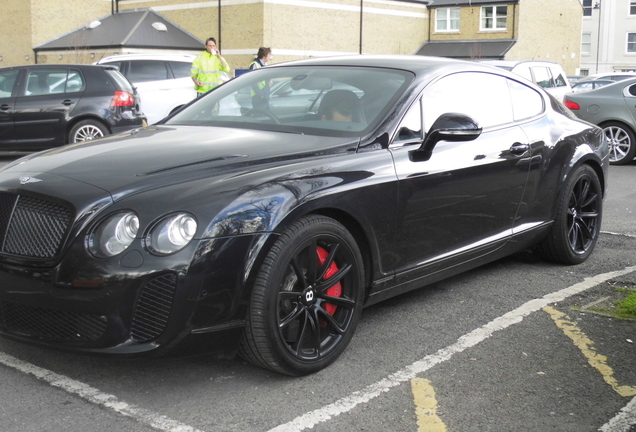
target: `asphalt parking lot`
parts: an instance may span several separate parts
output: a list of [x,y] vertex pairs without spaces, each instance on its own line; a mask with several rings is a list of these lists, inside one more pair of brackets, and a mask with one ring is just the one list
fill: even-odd
[[594,307],[612,301],[618,287],[636,287],[636,188],[633,180],[636,166],[611,167],[602,236],[591,259],[575,268],[547,264],[525,252],[366,309],[353,342],[339,361],[322,372],[303,378],[282,377],[236,360],[219,360],[206,356],[153,359],[114,359],[51,351],[0,339],[0,431],[21,431],[252,431],[257,432],[320,431],[598,431],[636,431],[636,321],[622,321],[592,311]]

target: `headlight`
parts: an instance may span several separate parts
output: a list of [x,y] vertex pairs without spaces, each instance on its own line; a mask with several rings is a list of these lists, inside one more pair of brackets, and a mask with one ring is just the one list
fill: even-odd
[[158,255],[166,255],[174,253],[185,247],[194,236],[197,228],[197,222],[192,216],[186,213],[179,213],[170,215],[161,220],[150,229],[145,239],[148,250],[152,253]]
[[139,229],[139,219],[133,212],[123,212],[112,215],[100,223],[94,231],[89,235],[88,242],[88,247],[91,253],[99,257],[105,258],[114,256],[122,252],[132,243],[136,236]]

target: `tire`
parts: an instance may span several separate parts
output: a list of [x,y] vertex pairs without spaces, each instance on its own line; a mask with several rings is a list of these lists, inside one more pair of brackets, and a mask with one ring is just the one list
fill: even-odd
[[613,123],[607,123],[602,126],[610,148],[610,164],[617,165],[623,165],[631,163],[636,155],[636,137],[633,131],[621,123],[611,122]]
[[256,365],[289,375],[298,376],[314,373],[333,363],[348,346],[360,318],[364,296],[364,274],[362,257],[353,236],[338,222],[330,218],[318,215],[311,215],[294,222],[276,241],[268,253],[256,279],[251,295],[245,330],[239,346],[239,356]]
[[73,126],[69,134],[69,143],[74,143],[87,141],[103,137],[109,133],[108,130],[104,124],[95,120],[82,120]]
[[599,237],[602,218],[602,208],[603,202],[601,184],[595,171],[589,165],[582,165],[575,170],[571,176],[559,199],[556,217],[548,235],[534,250],[537,255],[548,261],[571,265],[584,262],[592,252]]

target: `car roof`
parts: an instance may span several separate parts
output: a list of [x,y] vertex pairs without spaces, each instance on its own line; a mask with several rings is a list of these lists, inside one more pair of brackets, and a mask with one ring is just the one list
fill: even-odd
[[116,66],[108,65],[82,64],[58,63],[53,64],[31,64],[15,66],[8,67],[4,68],[0,68],[0,70],[17,69],[22,69],[26,68],[33,69],[59,68],[63,68],[96,69],[100,69],[117,70]]
[[478,60],[479,63],[491,64],[492,65],[508,67],[514,67],[521,64],[538,65],[559,65],[558,63],[549,61],[535,60],[518,60],[520,61],[514,60]]
[[154,60],[177,61],[186,61],[190,62],[196,58],[196,54],[162,54],[155,53],[151,54],[120,54],[104,57],[97,61],[96,64],[101,64],[102,62],[113,61],[140,60]]
[[486,65],[471,61],[429,56],[409,55],[344,55],[342,56],[337,56],[313,58],[302,60],[296,60],[292,62],[279,63],[268,67],[325,66],[350,66],[392,68],[396,69],[409,70],[417,74],[425,74],[443,69],[449,71],[455,70],[460,71],[470,70],[479,71],[495,71],[500,74],[506,75],[515,78],[519,76],[509,74],[504,70],[500,69],[496,69],[492,66]]

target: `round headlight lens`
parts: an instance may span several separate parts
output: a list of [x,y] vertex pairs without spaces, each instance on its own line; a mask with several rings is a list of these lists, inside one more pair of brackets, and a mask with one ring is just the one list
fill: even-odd
[[159,255],[166,255],[174,253],[185,247],[195,235],[197,227],[197,223],[193,216],[186,213],[177,213],[169,216],[161,220],[155,225],[151,229],[146,237],[146,245],[151,253]]
[[115,214],[110,216],[99,224],[89,237],[88,245],[91,252],[96,256],[106,258],[114,256],[125,250],[134,241],[139,229],[139,219],[133,212],[124,212]]

